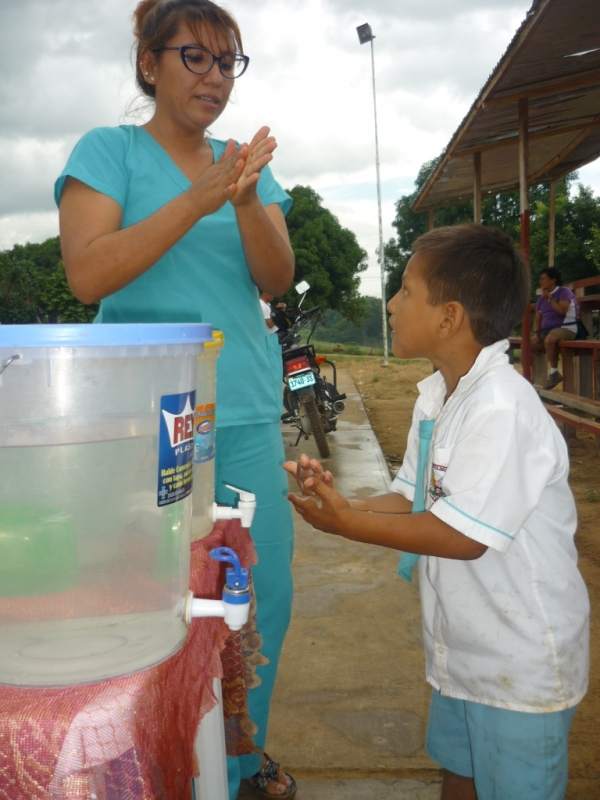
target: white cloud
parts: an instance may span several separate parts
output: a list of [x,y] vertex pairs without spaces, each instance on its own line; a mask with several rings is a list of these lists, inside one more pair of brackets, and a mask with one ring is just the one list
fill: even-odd
[[53,185],[56,178],[62,169],[71,148],[65,140],[48,139],[44,141],[25,137],[16,139],[0,139],[0,174],[2,178],[3,189],[0,193],[0,215],[12,216],[16,214],[25,214],[30,210],[34,213],[54,210]]
[[25,244],[29,242],[41,242],[58,234],[58,211],[49,212],[33,212],[22,214],[0,216],[0,250],[10,249],[16,244]]

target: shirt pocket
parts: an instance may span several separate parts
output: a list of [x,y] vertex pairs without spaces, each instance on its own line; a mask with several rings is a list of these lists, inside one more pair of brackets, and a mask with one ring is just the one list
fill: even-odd
[[437,500],[447,495],[444,491],[444,480],[451,456],[452,452],[452,448],[444,447],[434,447],[432,453],[431,469],[430,473],[428,491],[428,497],[430,508]]

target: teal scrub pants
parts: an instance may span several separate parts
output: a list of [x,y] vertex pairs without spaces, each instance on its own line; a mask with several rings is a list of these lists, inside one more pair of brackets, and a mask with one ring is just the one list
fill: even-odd
[[[269,661],[268,665],[256,667],[261,684],[248,692],[249,714],[258,729],[254,742],[261,751],[265,745],[271,696],[273,691],[282,644],[290,621],[293,590],[291,571],[293,551],[293,525],[290,504],[286,497],[288,489],[287,476],[281,467],[285,459],[280,426],[276,423],[224,427],[217,430],[215,476],[215,495],[218,503],[233,505],[238,496],[225,487],[226,483],[256,494],[257,507],[251,531],[259,562],[251,569],[257,604],[257,626],[263,640],[261,652]],[[261,755],[250,755],[227,759],[230,800],[236,800],[241,779],[253,776],[260,769]]]

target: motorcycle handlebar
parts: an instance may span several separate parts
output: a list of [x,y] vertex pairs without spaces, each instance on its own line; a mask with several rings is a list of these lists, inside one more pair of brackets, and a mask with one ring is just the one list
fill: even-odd
[[320,312],[320,306],[316,306],[313,308],[303,312],[304,316],[307,317],[314,315],[316,313]]

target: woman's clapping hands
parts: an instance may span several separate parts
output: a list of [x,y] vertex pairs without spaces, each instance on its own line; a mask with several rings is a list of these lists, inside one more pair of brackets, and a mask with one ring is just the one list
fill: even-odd
[[272,160],[272,154],[277,146],[275,138],[269,135],[270,129],[264,125],[255,135],[249,145],[245,143],[238,147],[231,138],[227,143],[225,150],[219,159],[205,170],[193,184],[191,190],[202,207],[203,215],[215,213],[229,200],[234,206],[238,207],[250,202],[256,198],[256,188],[262,168]]
[[249,145],[242,145],[242,148],[248,148],[244,166],[237,181],[236,190],[231,199],[233,206],[240,206],[256,198],[256,186],[260,177],[260,172],[273,158],[272,152],[277,148],[277,143],[274,137],[269,136],[270,128],[264,125],[255,135]]
[[234,140],[229,139],[223,153],[217,161],[209,166],[193,183],[190,192],[202,210],[202,216],[213,214],[221,208],[227,201],[232,199],[237,190],[237,183],[246,165],[249,149],[247,145],[236,146]]

